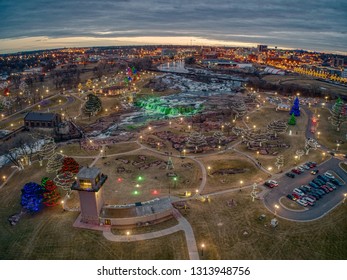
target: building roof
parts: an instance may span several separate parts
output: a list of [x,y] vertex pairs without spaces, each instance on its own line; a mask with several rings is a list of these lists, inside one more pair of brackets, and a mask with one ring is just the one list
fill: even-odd
[[26,114],[24,118],[24,121],[53,121],[55,117],[58,114],[52,113],[48,113],[34,112],[30,112]]
[[82,167],[78,173],[77,176],[78,178],[87,179],[95,179],[100,172],[100,169],[95,167]]

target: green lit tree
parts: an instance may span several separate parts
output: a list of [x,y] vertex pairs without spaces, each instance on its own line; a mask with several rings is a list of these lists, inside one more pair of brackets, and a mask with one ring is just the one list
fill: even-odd
[[296,125],[296,117],[295,119],[294,113],[292,113],[290,118],[288,122],[289,125]]
[[347,121],[347,108],[346,104],[344,104],[340,97],[339,97],[336,102],[333,106],[331,112],[331,122],[333,126],[335,126],[337,131],[340,131],[341,124],[346,121]]
[[87,97],[88,99],[84,106],[83,110],[85,114],[89,115],[89,116],[97,114],[101,109],[102,107],[101,100],[96,95],[90,94]]

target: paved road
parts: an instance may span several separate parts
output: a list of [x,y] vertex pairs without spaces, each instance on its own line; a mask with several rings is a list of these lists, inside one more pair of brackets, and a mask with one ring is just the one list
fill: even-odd
[[[347,183],[342,187],[337,187],[337,190],[334,191],[325,195],[312,207],[305,207],[306,211],[302,211],[300,212],[288,210],[281,206],[277,211],[277,216],[287,219],[299,221],[307,221],[320,218],[338,205],[343,199],[343,194],[347,192]],[[278,179],[279,187],[273,189],[266,194],[264,198],[264,204],[270,211],[274,212],[274,205],[279,203],[280,198],[292,192],[293,189],[309,182],[319,175],[312,175],[308,170],[303,173],[297,176],[293,179],[283,175]],[[347,182],[347,174],[339,166],[340,160],[334,157],[319,165],[317,168],[321,174],[329,170],[333,171],[346,182]]]

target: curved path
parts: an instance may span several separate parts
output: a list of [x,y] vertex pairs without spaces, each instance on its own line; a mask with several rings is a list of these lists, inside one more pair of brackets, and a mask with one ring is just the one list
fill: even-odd
[[183,231],[185,235],[187,246],[188,251],[190,260],[199,260],[199,256],[195,238],[193,230],[191,226],[187,220],[180,214],[178,210],[175,209],[174,212],[175,216],[178,221],[178,225],[165,229],[159,231],[143,234],[124,236],[126,235],[115,235],[109,230],[104,230],[103,235],[107,240],[115,242],[129,242],[145,240],[152,239],[172,234],[179,231]]

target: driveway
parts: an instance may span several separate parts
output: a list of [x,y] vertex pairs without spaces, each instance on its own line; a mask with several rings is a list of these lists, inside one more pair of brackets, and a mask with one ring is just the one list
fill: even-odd
[[285,208],[279,204],[279,199],[284,196],[291,193],[294,188],[304,184],[308,184],[310,181],[326,171],[330,170],[336,173],[341,178],[337,178],[341,181],[347,182],[347,174],[339,166],[340,160],[334,157],[329,160],[316,167],[315,169],[319,169],[319,173],[316,175],[312,175],[308,169],[303,173],[292,178],[287,177],[285,174],[278,178],[279,187],[272,189],[264,196],[264,204],[270,211],[275,212],[275,203],[281,206],[277,211],[277,216],[287,219],[299,221],[308,221],[320,218],[326,214],[340,203],[343,199],[345,193],[347,193],[347,187],[346,183],[332,192],[325,195],[319,200],[317,201],[315,206],[312,207],[308,206],[305,211],[293,211]]

